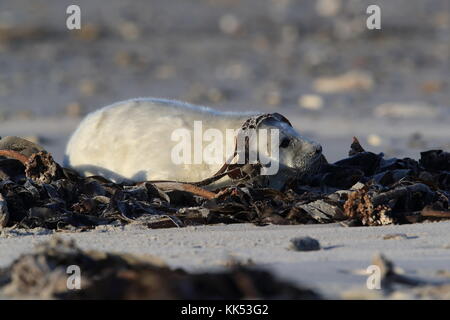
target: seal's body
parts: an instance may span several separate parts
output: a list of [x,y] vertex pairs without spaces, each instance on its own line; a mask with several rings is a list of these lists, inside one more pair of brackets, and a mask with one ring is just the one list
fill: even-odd
[[[82,122],[69,141],[66,152],[65,165],[74,169],[84,176],[99,175],[116,182],[136,182],[150,180],[172,180],[188,182],[199,181],[210,177],[217,172],[225,160],[234,151],[227,148],[223,153],[223,158],[215,163],[174,164],[173,149],[181,142],[173,141],[175,133],[183,129],[187,132],[194,132],[194,122],[200,121],[203,132],[212,128],[223,132],[223,137],[227,136],[226,129],[238,130],[248,118],[255,115],[254,113],[222,112],[177,101],[149,98],[142,98],[120,102],[103,108],[88,115]],[[280,148],[279,159],[281,171],[286,168],[301,172],[309,170],[317,161],[321,153],[321,146],[303,137],[285,122],[271,119],[260,127],[279,129]],[[203,141],[203,148],[212,142]],[[190,146],[193,153],[195,146]]]

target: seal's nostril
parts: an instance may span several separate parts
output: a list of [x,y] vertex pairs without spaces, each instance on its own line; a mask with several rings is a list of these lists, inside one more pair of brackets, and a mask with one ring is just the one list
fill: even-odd
[[322,152],[322,146],[321,145],[317,145],[316,148],[316,153],[318,154]]

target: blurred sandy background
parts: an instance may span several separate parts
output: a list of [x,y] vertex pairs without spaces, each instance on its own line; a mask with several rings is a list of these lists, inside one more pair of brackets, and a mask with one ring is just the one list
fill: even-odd
[[[85,113],[113,102],[139,96],[153,96],[184,100],[225,110],[250,110],[275,111],[286,115],[301,131],[322,143],[326,156],[333,161],[346,156],[352,136],[356,135],[368,149],[399,157],[410,156],[416,158],[421,150],[436,148],[450,149],[450,9],[449,0],[153,0],[0,0],[0,135],[20,135],[41,143],[61,161],[67,139]],[[247,225],[207,226],[157,230],[105,227],[89,232],[62,235],[77,240],[81,248],[155,254],[172,266],[192,271],[221,269],[232,258],[236,261],[251,261],[273,271],[281,277],[319,289],[328,297],[342,297],[341,292],[352,287],[365,288],[367,279],[353,270],[365,270],[376,252],[381,251],[410,275],[448,282],[449,224],[444,222],[396,226],[345,228],[338,225],[268,226],[263,228]],[[24,232],[17,230],[10,235],[4,234],[0,244],[0,266],[5,266],[39,242],[50,237],[45,231]],[[304,253],[287,250],[290,238],[305,235],[318,239],[325,250]],[[66,27],[66,7],[77,3],[82,9],[82,31],[69,31]],[[382,11],[382,31],[366,30],[366,9],[369,4],[378,4]],[[386,234],[405,235],[404,240],[386,240]],[[411,298],[403,295],[394,298]]]
[[[136,97],[153,96],[184,100],[225,110],[258,110],[279,112],[289,117],[301,131],[322,143],[329,161],[346,156],[352,135],[357,135],[368,149],[400,157],[406,156],[417,157],[419,151],[435,148],[450,149],[450,28],[450,6],[448,0],[220,0],[153,0],[149,1],[99,0],[0,0],[0,135],[20,135],[40,142],[61,161],[67,139],[85,113],[116,101]],[[81,7],[82,31],[69,31],[66,27],[66,7],[74,3]],[[366,30],[366,7],[371,4],[380,5],[382,12],[382,30]]]

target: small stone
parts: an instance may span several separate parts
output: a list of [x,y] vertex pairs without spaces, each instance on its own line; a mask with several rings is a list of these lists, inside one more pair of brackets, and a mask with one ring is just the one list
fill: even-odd
[[15,113],[15,117],[22,120],[29,120],[34,118],[34,114],[33,111],[29,110],[20,110]]
[[265,52],[269,50],[270,46],[270,42],[265,35],[256,35],[252,43],[253,48],[257,51],[260,52]]
[[448,270],[444,270],[440,269],[442,270],[437,270],[436,273],[438,276],[443,277],[450,278],[450,271]]
[[358,71],[350,71],[344,74],[336,76],[328,76],[320,77],[315,80],[313,84],[314,89],[318,92],[323,93],[340,93],[354,91],[370,91],[374,85],[374,81],[372,77],[369,73]]
[[414,132],[408,139],[407,146],[410,148],[424,149],[425,148],[427,143],[426,142],[422,134],[418,132]]
[[382,143],[382,139],[379,135],[375,134],[370,134],[367,139],[368,144],[376,147],[381,145]]
[[194,102],[201,102],[207,89],[202,83],[193,83],[185,94],[183,99],[187,101]]
[[135,40],[139,38],[140,36],[140,30],[138,26],[134,23],[129,21],[125,21],[127,22],[122,22],[119,26],[119,32],[122,37],[127,40]]
[[65,111],[66,115],[72,118],[80,118],[83,112],[82,106],[77,102],[73,102],[69,104],[66,107]]
[[126,52],[120,52],[116,54],[114,58],[116,64],[122,67],[128,67],[132,65],[135,59],[135,58],[132,53]]
[[97,90],[97,86],[95,82],[91,80],[87,79],[80,81],[79,87],[80,93],[85,96],[91,96],[95,94]]
[[248,66],[241,62],[232,62],[227,65],[222,67],[220,67],[216,70],[217,78],[222,79],[238,80],[248,76],[249,74],[249,70]]
[[303,108],[305,109],[312,110],[318,110],[322,108],[323,106],[323,100],[321,96],[312,94],[306,94],[301,96],[300,96],[298,100],[298,105]]
[[222,32],[226,34],[231,35],[236,34],[240,29],[241,25],[238,19],[235,15],[231,14],[225,14],[220,18],[219,23],[219,27]]
[[335,16],[339,11],[341,7],[341,0],[317,0],[316,3],[316,10],[319,16],[328,17]]
[[85,41],[93,41],[99,38],[100,34],[100,29],[98,26],[91,24],[84,24],[81,29],[75,32],[75,36],[79,39]]
[[173,78],[176,74],[176,68],[172,65],[163,65],[161,66],[160,66],[156,69],[155,74],[156,78],[161,79],[168,79]]
[[427,81],[422,83],[420,88],[422,92],[429,94],[431,94],[443,91],[445,87],[445,85],[443,82],[439,81]]
[[406,234],[402,233],[395,233],[393,234],[388,234],[383,237],[384,240],[397,240],[408,239],[408,236]]
[[378,117],[401,118],[420,118],[427,117],[429,118],[437,116],[439,112],[438,108],[424,103],[413,103],[409,104],[403,103],[386,103],[378,106],[374,109],[374,115]]
[[290,240],[291,242],[291,249],[298,251],[316,251],[321,249],[321,247],[319,241],[310,237],[300,237],[298,238],[294,238]]
[[217,103],[223,100],[224,100],[225,97],[222,91],[217,88],[210,88],[207,94],[210,101],[214,103]]
[[281,30],[281,34],[282,42],[287,43],[294,43],[298,41],[299,35],[298,30],[296,26],[288,25],[284,25]]
[[272,90],[268,92],[267,93],[265,99],[266,103],[270,105],[271,106],[277,106],[281,104],[282,100],[281,94],[279,90]]
[[2,109],[0,109],[0,121],[4,121],[7,120],[8,116],[7,115],[7,111]]

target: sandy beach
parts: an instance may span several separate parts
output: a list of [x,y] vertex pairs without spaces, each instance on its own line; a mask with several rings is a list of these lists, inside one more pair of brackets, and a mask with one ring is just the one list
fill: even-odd
[[[448,232],[450,222],[433,223],[396,226],[347,228],[336,224],[325,225],[273,226],[259,227],[247,224],[188,227],[179,229],[150,229],[130,225],[125,227],[98,227],[95,231],[69,234],[59,234],[60,237],[75,239],[77,244],[83,249],[93,249],[112,252],[125,252],[139,254],[147,254],[159,257],[173,268],[181,268],[189,272],[216,271],[226,269],[232,261],[254,265],[271,271],[280,278],[315,289],[325,297],[331,299],[354,298],[361,299],[384,298],[379,290],[369,290],[366,285],[367,277],[366,269],[372,264],[372,257],[381,252],[403,270],[405,275],[439,284],[450,284],[449,265],[450,236]],[[31,252],[36,244],[47,240],[55,234],[41,230],[32,232],[20,231],[10,231],[1,233],[0,249],[2,253],[0,260],[0,266],[4,267],[24,253]],[[322,247],[320,251],[302,252],[290,250],[290,238],[308,236],[318,239]],[[401,299],[410,298],[418,298],[407,292],[393,297]],[[385,239],[390,235],[398,235],[390,239]]]
[[[84,29],[76,33],[65,29],[65,9],[70,1],[47,2],[19,0],[0,4],[0,136],[20,136],[39,143],[61,163],[67,141],[85,114],[110,103],[135,97],[152,96],[183,100],[223,110],[278,112],[286,116],[301,133],[323,144],[323,153],[331,163],[347,156],[352,137],[356,136],[367,150],[393,157],[418,159],[421,151],[435,149],[450,150],[449,18],[448,2],[439,0],[427,1],[427,10],[422,1],[376,1],[383,9],[383,30],[375,35],[364,29],[364,8],[373,1],[355,1],[354,7],[338,0],[339,8],[318,9],[313,1],[265,1],[261,6],[258,0],[240,4],[235,1],[149,1],[110,1],[106,7],[94,1],[78,1],[83,11]],[[193,272],[225,269],[231,261],[260,266],[293,283],[314,288],[326,298],[419,298],[407,290],[392,296],[384,296],[376,290],[367,290],[365,272],[376,252],[381,252],[408,276],[440,284],[450,283],[450,222],[373,227],[344,227],[338,224],[259,227],[249,224],[202,226],[166,229],[149,229],[137,226],[101,226],[92,231],[76,233],[60,233],[47,230],[0,230],[0,267],[5,267],[22,254],[31,251],[35,244],[47,240],[56,233],[62,237],[75,239],[80,248],[157,255],[171,267]],[[319,240],[322,250],[301,253],[289,249],[290,238],[308,236]],[[400,233],[388,240],[384,237]]]

